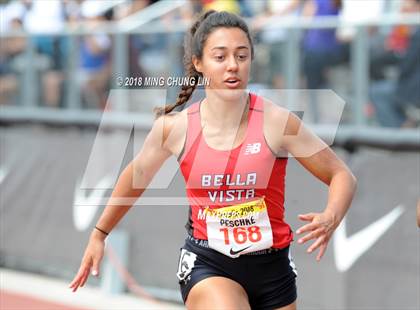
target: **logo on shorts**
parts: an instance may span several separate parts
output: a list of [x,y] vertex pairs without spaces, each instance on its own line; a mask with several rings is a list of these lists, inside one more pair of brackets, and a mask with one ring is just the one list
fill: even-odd
[[244,248],[239,250],[234,251],[236,250],[233,250],[233,248],[230,249],[230,253],[231,255],[235,255],[238,254],[251,247],[253,245],[250,245]]
[[185,284],[189,281],[191,277],[190,275],[193,268],[195,264],[195,261],[197,256],[193,253],[182,248],[181,252],[178,269],[177,276],[179,280],[184,282]]
[[258,143],[248,144],[246,145],[245,154],[246,155],[252,154],[256,154],[260,152],[261,147],[261,143],[257,142]]

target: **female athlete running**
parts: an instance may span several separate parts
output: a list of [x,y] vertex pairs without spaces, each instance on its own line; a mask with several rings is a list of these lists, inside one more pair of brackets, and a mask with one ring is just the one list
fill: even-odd
[[[246,91],[254,49],[247,26],[240,17],[224,12],[208,11],[192,26],[186,37],[185,65],[188,76],[196,79],[204,77],[209,79],[205,98],[180,112],[171,113],[174,108],[187,102],[196,86],[184,86],[175,104],[158,110],[157,118],[138,155],[123,171],[113,191],[112,198],[131,197],[134,202],[142,193],[166,159],[172,155],[176,156],[186,183],[186,190],[190,205],[190,213],[187,225],[188,234],[180,256],[177,275],[183,299],[188,309],[296,309],[296,271],[288,249],[294,235],[284,219],[284,182],[288,152],[292,154],[311,173],[329,186],[328,204],[323,212],[300,215],[300,219],[309,223],[297,230],[297,234],[307,233],[299,239],[299,243],[315,240],[308,249],[309,254],[318,249],[317,261],[323,257],[332,234],[349,208],[356,186],[355,178],[343,162],[317,137],[308,130],[295,115],[264,98]],[[131,204],[115,205],[110,203],[105,209],[92,233],[78,272],[69,287],[75,291],[84,285],[90,273],[97,276],[104,251],[104,239],[129,209]],[[136,178],[137,188],[132,187]]]

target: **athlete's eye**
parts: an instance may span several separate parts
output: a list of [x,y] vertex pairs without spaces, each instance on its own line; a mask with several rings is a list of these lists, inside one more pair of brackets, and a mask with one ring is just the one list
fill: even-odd
[[218,61],[223,61],[224,60],[224,56],[222,55],[215,55],[214,58]]
[[244,54],[242,55],[240,55],[236,56],[240,59],[238,60],[246,60],[248,56],[249,55]]

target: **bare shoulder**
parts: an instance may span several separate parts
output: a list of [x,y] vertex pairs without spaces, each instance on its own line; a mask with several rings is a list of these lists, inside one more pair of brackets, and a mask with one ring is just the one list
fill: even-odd
[[162,146],[176,156],[181,152],[184,142],[186,133],[187,125],[187,109],[179,112],[172,112],[168,114],[159,117],[155,120],[152,131],[160,132],[161,137]]
[[297,115],[292,111],[278,105],[268,99],[264,98],[264,106],[265,116],[264,114],[265,119],[264,120],[273,125],[277,124],[277,126],[282,125],[285,129],[289,130],[293,129],[291,125],[298,125],[302,122]]
[[264,100],[264,133],[267,143],[274,153],[279,153],[284,151],[284,141],[283,137],[286,135],[294,134],[298,131],[300,122],[299,118],[293,113],[292,113],[287,109],[276,104],[267,98],[263,98]]
[[297,157],[309,157],[329,147],[327,146],[328,145],[306,126],[295,113],[285,108],[279,106],[274,103],[267,100],[264,106],[264,132],[267,142],[271,149],[277,153],[286,151]]

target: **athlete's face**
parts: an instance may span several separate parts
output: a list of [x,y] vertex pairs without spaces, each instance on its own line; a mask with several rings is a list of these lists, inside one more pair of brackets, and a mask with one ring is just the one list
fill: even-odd
[[218,28],[209,35],[204,45],[202,59],[193,58],[193,62],[197,71],[202,73],[204,77],[209,79],[209,85],[205,88],[215,90],[223,90],[233,92],[240,90],[246,89],[249,77],[251,62],[251,48],[250,43],[245,32],[238,28]]

